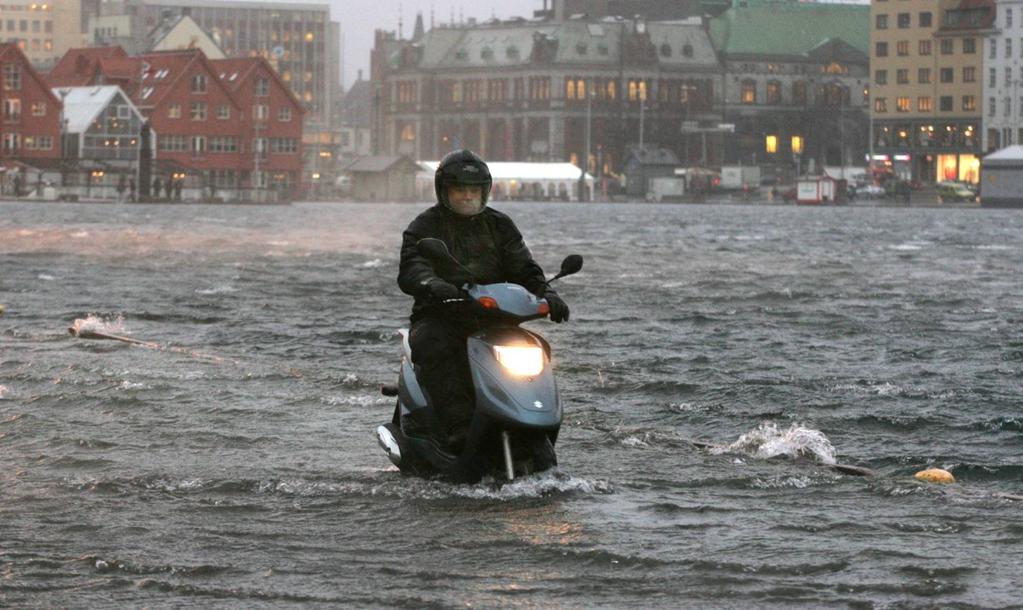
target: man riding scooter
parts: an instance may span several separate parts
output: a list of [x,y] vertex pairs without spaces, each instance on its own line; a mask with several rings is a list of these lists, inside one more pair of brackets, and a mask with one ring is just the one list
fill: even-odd
[[[544,272],[534,260],[519,231],[509,216],[486,206],[493,182],[487,164],[470,150],[458,150],[445,156],[434,175],[437,204],[420,214],[403,233],[398,284],[402,291],[414,297],[409,338],[412,360],[418,369],[417,373],[435,411],[433,421],[417,422],[449,452],[460,451],[473,416],[474,392],[470,377],[466,344],[467,337],[488,325],[486,318],[478,316],[460,288],[459,275],[467,269],[478,282],[484,284],[504,282],[519,284],[538,297],[547,299],[551,320],[559,323],[569,319],[569,308],[546,281]],[[444,242],[449,252],[465,269],[437,269],[419,253],[417,245],[423,238],[437,238]]]

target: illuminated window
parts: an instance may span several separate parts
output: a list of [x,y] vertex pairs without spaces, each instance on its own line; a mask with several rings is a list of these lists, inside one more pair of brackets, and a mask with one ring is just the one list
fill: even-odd
[[798,135],[791,136],[791,149],[794,154],[802,154],[803,150],[804,142],[803,137]]
[[756,91],[756,82],[752,80],[743,80],[741,87],[741,102],[744,104],[755,104],[757,100]]
[[911,108],[910,98],[907,96],[900,96],[896,98],[896,111],[901,113],[905,112],[909,112]]
[[918,112],[929,112],[933,110],[932,102],[932,98],[928,96],[922,96],[917,98],[917,108]]
[[767,135],[765,138],[765,149],[768,154],[773,154],[777,152],[778,139],[776,135]]

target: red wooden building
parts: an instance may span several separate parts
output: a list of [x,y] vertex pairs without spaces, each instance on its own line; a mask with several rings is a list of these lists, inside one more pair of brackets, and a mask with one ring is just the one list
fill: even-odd
[[118,47],[71,49],[55,66],[48,77],[52,86],[73,86],[119,84],[146,117],[157,141],[152,176],[165,184],[168,178],[179,181],[199,198],[217,196],[226,199],[262,200],[295,198],[301,191],[302,106],[264,58],[209,60],[200,49],[155,52],[129,57]]
[[0,123],[0,160],[6,169],[11,169],[21,162],[27,165],[42,165],[47,160],[56,160],[60,158],[60,126],[61,102],[52,92],[49,86],[35,70],[16,44],[4,43],[0,45],[0,72],[3,81],[0,90],[0,105],[2,116]]
[[302,174],[302,131],[304,108],[268,62],[263,57],[210,60],[221,80],[247,115],[249,151],[251,176],[250,183],[253,187],[268,188],[275,191],[294,192],[300,183]]

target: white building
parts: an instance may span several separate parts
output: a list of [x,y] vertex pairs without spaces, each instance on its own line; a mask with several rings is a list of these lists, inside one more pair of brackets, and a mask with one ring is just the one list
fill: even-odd
[[983,150],[990,151],[1011,145],[1023,143],[1023,0],[998,0],[996,8],[997,12],[994,32],[987,38],[985,51],[984,100],[984,119]]

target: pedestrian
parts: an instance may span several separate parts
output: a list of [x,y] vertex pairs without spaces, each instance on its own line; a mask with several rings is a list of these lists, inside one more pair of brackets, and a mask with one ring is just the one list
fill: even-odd
[[118,182],[116,187],[117,199],[117,203],[124,203],[124,196],[127,186],[126,176],[122,173],[119,177]]
[[174,183],[174,199],[179,202],[182,201],[182,197],[183,179],[179,177]]
[[136,202],[136,195],[137,187],[135,179],[131,178],[129,181],[129,198],[130,202]]
[[165,192],[165,196],[168,201],[170,201],[172,197],[173,184],[171,176],[166,178],[164,186]]
[[153,190],[153,195],[155,198],[159,198],[161,189],[161,181],[158,176],[154,179],[152,188]]

